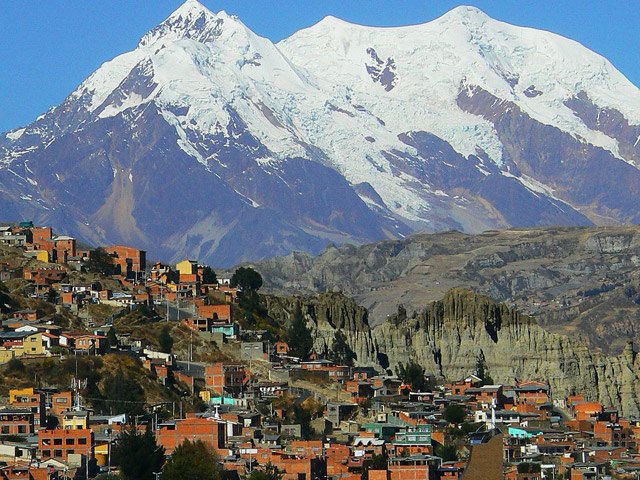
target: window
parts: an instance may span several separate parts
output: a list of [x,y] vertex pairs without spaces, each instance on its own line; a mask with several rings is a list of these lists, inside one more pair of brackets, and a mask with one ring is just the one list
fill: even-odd
[[62,445],[62,439],[60,438],[54,438],[53,443],[54,441],[54,445]]
[[65,445],[70,446],[75,445],[75,439],[71,438],[67,438],[66,440],[65,438]]
[[62,450],[54,450],[54,457],[62,457]]
[[27,429],[25,425],[19,425],[18,428],[18,433],[26,433]]
[[87,443],[87,439],[85,438],[79,438],[78,440],[78,444],[81,445],[86,445]]
[[11,433],[9,431],[9,426],[5,426],[3,425],[1,430],[2,432],[2,434],[7,434]]

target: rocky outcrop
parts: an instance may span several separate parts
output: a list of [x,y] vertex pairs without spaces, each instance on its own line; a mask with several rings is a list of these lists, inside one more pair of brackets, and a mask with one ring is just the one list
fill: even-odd
[[538,326],[535,320],[487,297],[467,290],[453,289],[441,300],[430,303],[420,313],[407,317],[402,309],[382,324],[372,329],[368,326],[366,310],[340,294],[325,294],[314,297],[267,298],[267,309],[272,317],[287,320],[299,302],[316,338],[316,348],[321,351],[330,346],[336,328],[342,329],[357,357],[357,363],[395,371],[398,365],[413,360],[425,367],[427,373],[449,380],[460,378],[474,372],[478,358],[484,359],[491,377],[498,383],[509,383],[531,379],[547,381],[555,398],[563,398],[572,393],[584,393],[586,398],[619,408],[626,415],[640,415],[640,405],[637,398],[640,393],[640,362],[630,342],[618,356],[603,354],[590,349],[581,341],[567,336],[550,333]]
[[316,292],[343,292],[368,309],[371,327],[380,324],[401,305],[411,314],[422,310],[429,302],[439,300],[452,288],[467,288],[489,296],[534,317],[545,329],[578,337],[592,348],[608,353],[620,353],[629,339],[640,343],[640,309],[638,305],[640,289],[640,227],[547,227],[484,232],[476,236],[454,231],[410,236],[403,240],[380,242],[356,247],[349,245],[328,247],[321,255],[314,257],[300,252],[254,264],[264,277],[266,290],[276,293],[312,294]]
[[326,293],[311,297],[288,297],[268,296],[264,297],[265,305],[268,315],[285,325],[290,321],[297,304],[300,306],[315,339],[314,347],[317,352],[326,352],[331,347],[336,329],[342,329],[360,364],[374,366],[378,365],[375,359],[375,347],[368,321],[368,313],[366,309],[358,305],[352,300],[342,294]]
[[547,381],[555,398],[562,398],[574,392],[583,392],[587,398],[620,408],[627,414],[637,415],[640,411],[637,396],[640,391],[640,364],[630,343],[619,356],[610,356],[588,349],[584,343],[566,336],[549,333],[537,325],[534,319],[493,301],[488,297],[464,290],[451,290],[442,301],[433,302],[415,317],[398,321],[393,318],[372,330],[376,352],[385,352],[390,368],[413,359],[425,367],[427,372],[449,379],[460,378],[473,372],[478,359],[483,357],[493,380],[500,383],[536,379]]

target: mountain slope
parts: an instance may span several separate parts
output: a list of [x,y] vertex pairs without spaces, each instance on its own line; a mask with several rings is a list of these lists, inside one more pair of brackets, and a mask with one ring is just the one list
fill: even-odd
[[361,243],[388,238],[401,238],[414,231],[456,229],[473,232],[500,227],[558,224],[629,223],[639,219],[640,208],[635,201],[640,185],[640,92],[604,59],[576,43],[553,34],[500,23],[471,7],[461,7],[426,25],[385,29],[357,26],[329,17],[277,44],[254,34],[235,17],[210,11],[194,0],[189,0],[162,23],[145,34],[135,50],[104,64],[64,101],[27,126],[0,136],[0,194],[5,220],[31,218],[94,243],[131,243],[147,249],[152,257],[171,259],[192,256],[221,266],[301,250],[317,253],[329,242]]

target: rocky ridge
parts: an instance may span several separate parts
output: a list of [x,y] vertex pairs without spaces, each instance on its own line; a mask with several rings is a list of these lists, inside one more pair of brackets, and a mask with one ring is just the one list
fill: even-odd
[[562,398],[576,392],[583,392],[586,398],[619,408],[624,415],[640,415],[640,361],[630,342],[618,356],[596,352],[577,339],[547,332],[536,324],[535,320],[489,298],[466,290],[455,289],[448,292],[443,299],[431,303],[418,313],[409,317],[402,313],[394,315],[380,325],[369,328],[366,311],[341,294],[326,294],[314,297],[267,299],[267,308],[272,316],[285,318],[292,313],[296,303],[300,303],[304,313],[316,336],[316,348],[320,351],[330,346],[335,330],[341,328],[357,357],[357,364],[395,372],[398,364],[413,360],[425,367],[427,373],[443,379],[454,380],[475,372],[476,360],[484,358],[490,375],[496,383],[510,383],[532,379],[547,381],[555,398]]
[[640,227],[546,227],[497,231],[488,231],[478,235],[470,235],[456,231],[416,235],[403,240],[378,242],[357,247],[350,245],[328,247],[322,254],[314,257],[305,253],[295,252],[287,256],[253,264],[265,279],[265,287],[268,291],[281,294],[296,293],[304,295],[327,291],[340,291],[368,309],[370,325],[378,325],[402,306],[411,314],[422,309],[429,302],[441,299],[449,289],[460,287],[468,288],[502,302],[534,317],[546,329],[556,333],[566,333],[580,339],[592,348],[610,353],[620,353],[629,339],[640,343],[640,310],[638,306],[640,251]]

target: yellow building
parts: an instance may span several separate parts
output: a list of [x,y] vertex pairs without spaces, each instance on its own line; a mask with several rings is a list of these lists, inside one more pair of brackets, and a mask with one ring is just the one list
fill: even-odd
[[36,259],[40,261],[45,263],[49,263],[50,259],[49,254],[47,251],[38,251],[36,257]]
[[89,428],[89,420],[90,412],[87,410],[70,410],[62,413],[62,428],[66,430],[70,430],[85,429]]
[[15,358],[15,353],[13,350],[7,349],[0,349],[0,364],[8,363],[11,359]]
[[[26,332],[10,332],[4,335],[3,340],[10,342],[10,349],[16,358],[24,355],[43,355],[44,350],[41,332],[30,333]],[[8,361],[12,358],[8,358]]]
[[182,275],[188,275],[197,274],[197,268],[198,264],[197,261],[189,260],[185,260],[176,264],[176,270]]
[[34,395],[34,389],[32,388],[25,388],[23,389],[10,389],[9,396],[10,394],[10,403],[15,403],[16,399],[16,397],[29,397],[33,395]]
[[44,353],[42,337],[42,333],[38,332],[29,335],[23,339],[23,353],[29,355],[41,355]]
[[109,451],[110,447],[109,442],[104,442],[96,441],[94,448],[94,455],[96,459],[97,465],[100,467],[106,466],[108,463],[108,459]]

